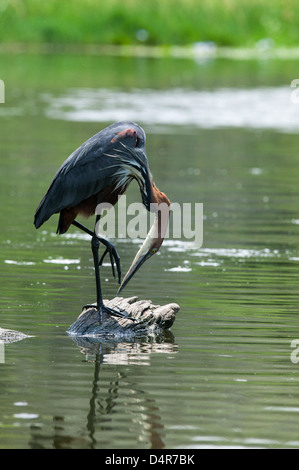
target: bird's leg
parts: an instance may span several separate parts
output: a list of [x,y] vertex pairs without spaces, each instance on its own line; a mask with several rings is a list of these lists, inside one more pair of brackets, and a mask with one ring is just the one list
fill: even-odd
[[[98,239],[106,248],[99,262],[100,267],[101,266],[103,262],[105,256],[109,253],[113,276],[114,276],[115,279],[115,273],[114,262],[116,265],[119,285],[121,281],[121,273],[120,258],[114,245],[109,241],[103,238],[96,235],[95,230],[94,232],[90,230],[80,223],[75,220],[71,223],[75,226],[91,236],[93,238],[95,235]],[[100,217],[98,214],[97,217],[96,224]]]
[[100,240],[95,234],[92,238],[91,243],[92,251],[94,260],[94,264],[96,281],[97,305],[97,309],[99,310],[100,322],[101,324],[103,320],[103,314],[104,312],[110,315],[122,318],[128,318],[135,322],[135,319],[131,318],[120,309],[117,311],[111,308],[104,305],[102,295],[100,279],[100,271],[99,267],[100,265],[98,252],[101,239]]
[[97,235],[97,227],[100,220],[101,216],[102,215],[98,214],[96,216],[95,228],[94,232],[97,236],[100,241],[106,248],[99,262],[99,264],[101,267],[106,254],[110,253],[109,254],[111,267],[114,278],[115,278],[115,274],[114,263],[115,262],[118,274],[118,279],[119,285],[121,282],[121,273],[120,258],[114,245],[106,239],[101,237]]
[[[124,313],[125,311],[117,307],[119,311],[117,311],[104,305],[100,292],[100,296],[99,298],[100,281],[99,274],[97,280],[97,272],[99,273],[99,266],[102,266],[103,261],[107,253],[109,253],[113,276],[115,277],[114,261],[117,267],[118,277],[118,282],[121,283],[121,273],[120,258],[114,245],[106,239],[95,235],[100,242],[105,245],[106,248],[100,260],[99,261],[98,254],[98,247],[97,250],[97,254],[93,251],[95,271],[96,271],[97,293],[97,304],[101,313],[103,310],[108,314],[122,318],[129,318],[133,321],[136,321],[132,318],[128,317],[128,315]],[[96,217],[95,230],[96,235],[96,229],[100,219],[101,215],[97,213]],[[98,304],[100,300],[100,305]],[[102,316],[102,313],[99,314]]]
[[[136,320],[125,314],[123,310],[116,311],[116,310],[111,308],[104,305],[102,295],[100,279],[100,271],[99,267],[101,264],[105,255],[109,252],[113,273],[114,271],[114,257],[116,264],[119,278],[120,280],[120,268],[119,257],[115,248],[113,244],[102,238],[97,236],[96,234],[88,229],[78,222],[74,220],[73,225],[91,235],[91,246],[93,255],[95,272],[97,301],[96,306],[97,310],[99,311],[100,323],[102,323],[103,317],[103,312],[106,312],[107,314],[122,318],[127,318],[133,321]],[[106,248],[105,252],[99,261],[99,254],[98,254],[100,243],[105,244]],[[84,308],[95,308],[95,305],[89,304],[84,306]]]
[[[95,274],[96,282],[97,306],[97,308],[99,311],[100,318],[100,322],[101,324],[103,319],[102,316],[102,308],[103,302],[101,288],[100,280],[99,265],[99,261],[98,252],[100,243],[96,235],[93,235],[91,242],[91,245],[94,261]],[[95,307],[92,305],[86,305],[85,308],[91,307]]]
[[95,235],[93,231],[89,230],[88,228],[84,226],[80,223],[75,220],[73,220],[72,225],[73,225],[80,229],[91,236],[92,238]]

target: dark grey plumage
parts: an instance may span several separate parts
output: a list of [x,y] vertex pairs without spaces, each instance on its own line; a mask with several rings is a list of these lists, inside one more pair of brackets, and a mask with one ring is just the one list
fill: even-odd
[[[95,195],[114,182],[121,178],[122,174],[121,169],[131,165],[132,169],[131,180],[134,176],[134,164],[136,171],[143,171],[143,177],[138,180],[141,190],[144,181],[149,180],[149,172],[147,158],[145,152],[145,133],[139,125],[129,121],[123,121],[111,125],[93,136],[85,142],[68,157],[57,172],[46,194],[40,203],[35,214],[34,223],[37,229],[55,213],[57,213],[66,208],[74,207],[91,196]],[[150,188],[147,183],[146,194],[142,194],[143,201],[147,206]],[[135,132],[125,133],[129,130]]]

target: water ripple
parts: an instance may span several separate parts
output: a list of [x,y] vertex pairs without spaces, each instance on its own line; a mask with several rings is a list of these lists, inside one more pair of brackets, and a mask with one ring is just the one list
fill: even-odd
[[166,90],[138,89],[126,91],[107,89],[67,89],[61,96],[56,96],[51,93],[42,93],[41,100],[46,103],[45,113],[48,118],[70,121],[91,122],[104,122],[130,119],[147,125],[170,126],[191,126],[209,129],[227,127],[272,129],[279,131],[296,132],[299,128],[299,108],[292,98],[293,90],[289,87],[260,87],[249,89],[239,89],[223,88],[212,90],[170,89]]

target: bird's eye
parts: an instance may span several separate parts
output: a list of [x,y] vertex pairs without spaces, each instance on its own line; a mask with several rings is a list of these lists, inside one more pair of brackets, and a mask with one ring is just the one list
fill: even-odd
[[152,248],[151,253],[154,254],[157,252],[157,248]]

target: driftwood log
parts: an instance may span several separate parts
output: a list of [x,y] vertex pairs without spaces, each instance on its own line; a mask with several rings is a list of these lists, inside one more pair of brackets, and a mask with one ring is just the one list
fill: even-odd
[[180,308],[178,304],[172,303],[163,306],[157,305],[153,305],[150,300],[139,300],[137,296],[129,298],[117,297],[109,301],[105,300],[105,305],[116,310],[120,309],[129,317],[136,319],[133,321],[129,318],[121,318],[104,314],[102,323],[99,322],[99,315],[96,308],[88,308],[83,310],[77,319],[70,327],[67,332],[70,336],[101,337],[119,339],[126,339],[149,335],[147,334],[159,333],[170,328],[174,323],[176,314]]
[[6,344],[16,342],[26,338],[27,338],[31,337],[27,335],[21,332],[20,332],[13,330],[8,329],[4,329],[0,327],[0,342]]

